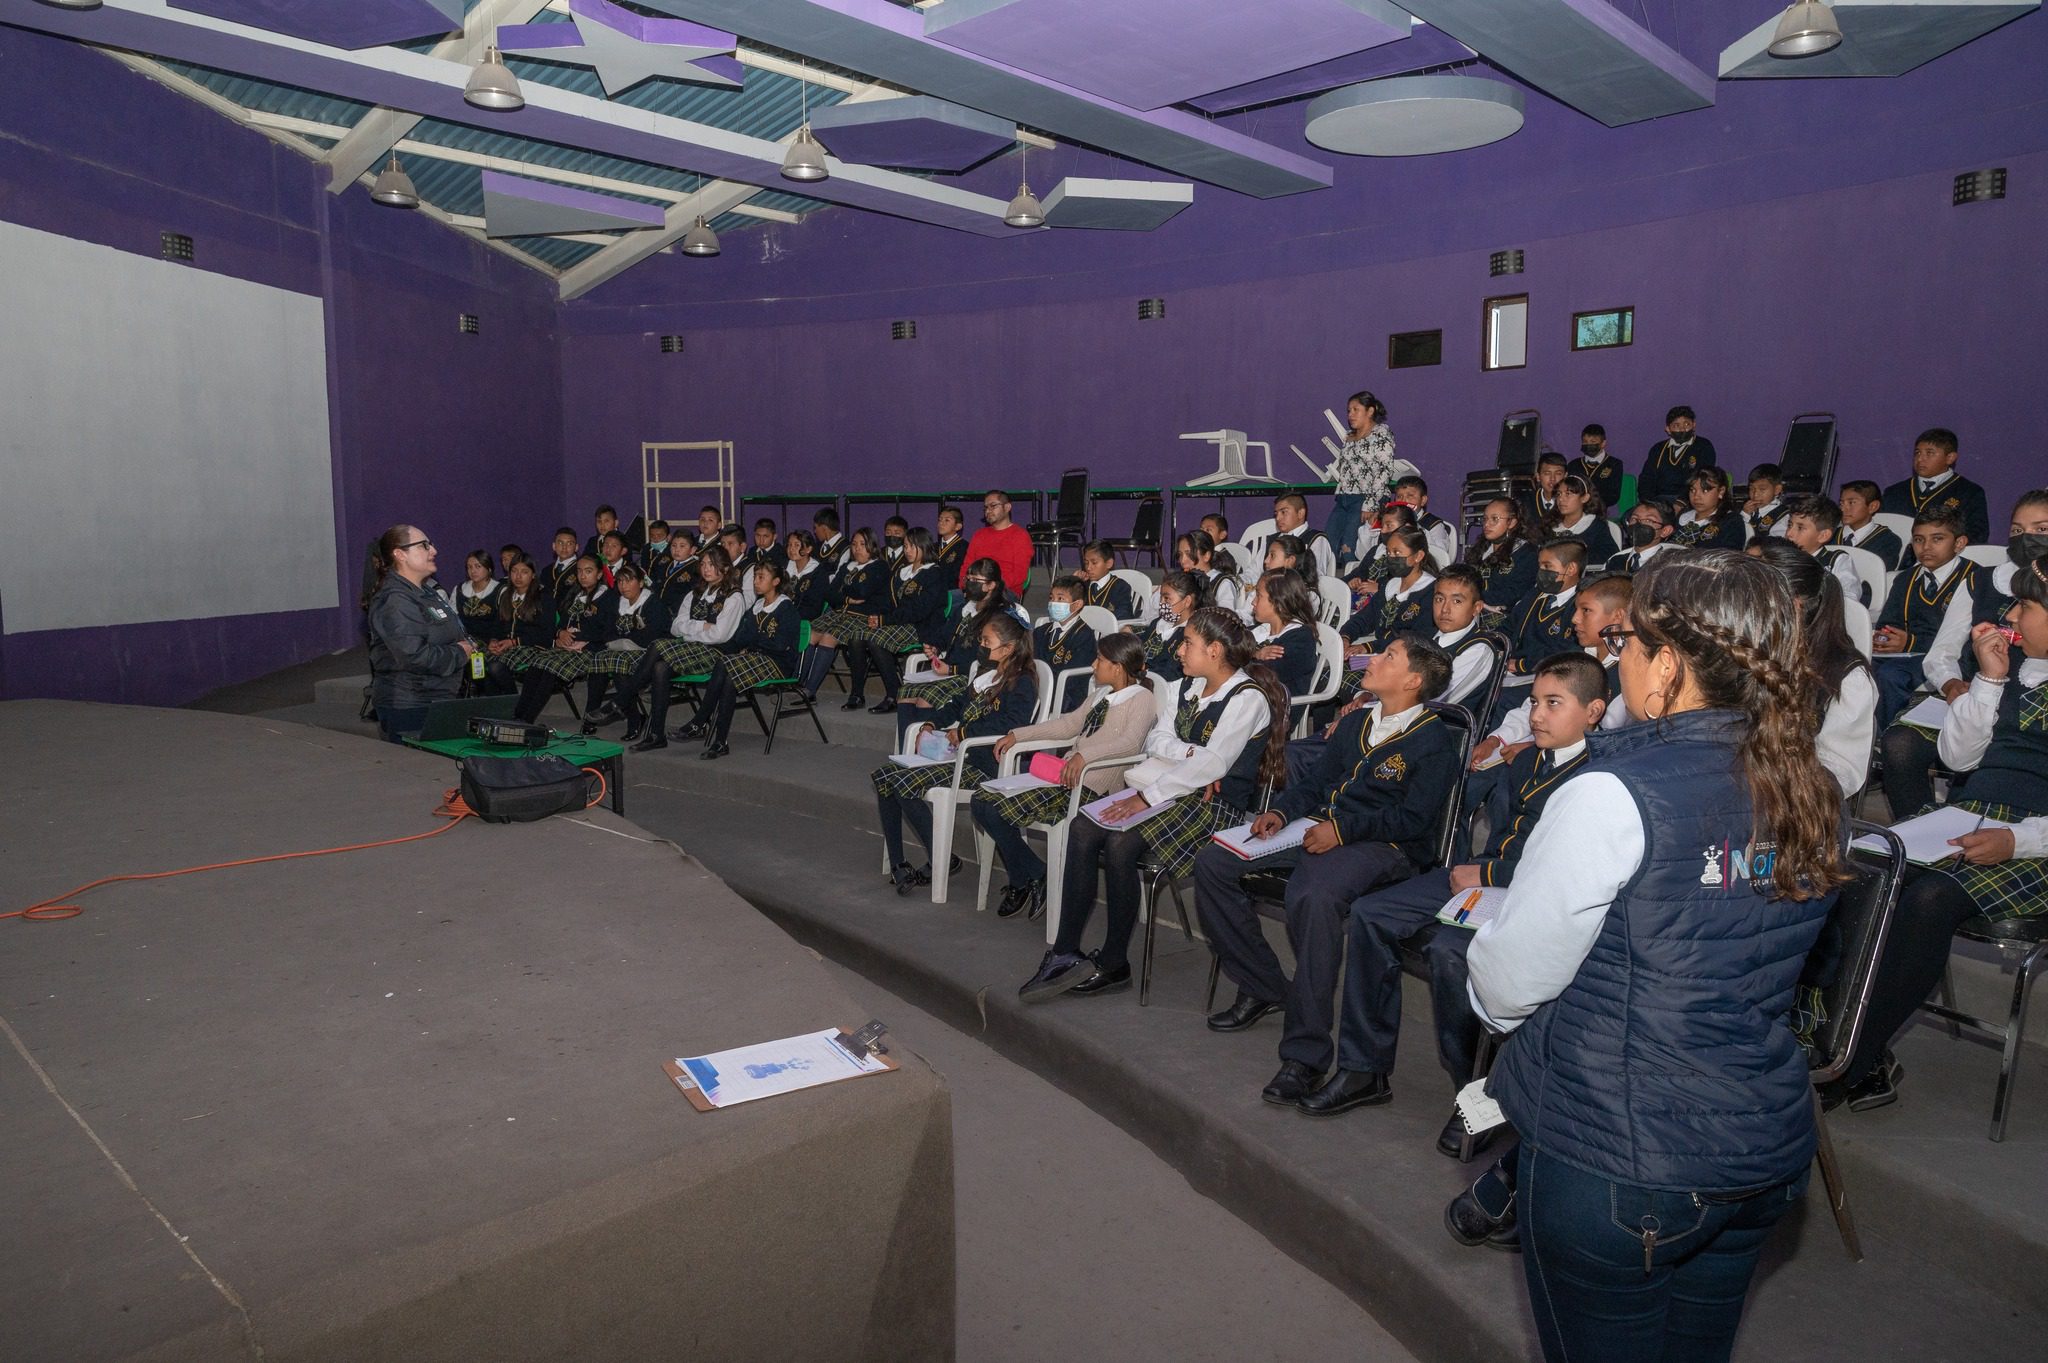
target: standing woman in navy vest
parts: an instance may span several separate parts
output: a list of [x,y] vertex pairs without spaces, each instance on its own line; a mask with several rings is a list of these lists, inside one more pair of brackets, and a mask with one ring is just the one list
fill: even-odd
[[1807,668],[1798,607],[1783,576],[1762,562],[1723,549],[1657,557],[1635,577],[1629,628],[1609,627],[1622,643],[1618,679],[1630,713],[1645,721],[1597,738],[1588,768],[1556,791],[1533,834],[1500,916],[1478,932],[1469,951],[1471,993],[1485,1020],[1513,1030],[1486,1084],[1520,1135],[1517,1205],[1528,1285],[1545,1358],[1576,1363],[1728,1358],[1757,1258],[1775,1222],[1803,1196],[1816,1141],[1807,1061],[1787,1021],[1803,965],[1843,880],[1839,792],[1815,752],[1816,679]]

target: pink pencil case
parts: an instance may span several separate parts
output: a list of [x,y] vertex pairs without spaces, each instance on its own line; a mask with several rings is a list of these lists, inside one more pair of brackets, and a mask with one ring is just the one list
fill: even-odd
[[1059,782],[1065,760],[1062,756],[1051,752],[1033,753],[1029,767],[1029,774],[1055,784]]

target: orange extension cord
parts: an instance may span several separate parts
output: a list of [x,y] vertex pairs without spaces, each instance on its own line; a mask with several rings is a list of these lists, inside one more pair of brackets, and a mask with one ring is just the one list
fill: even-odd
[[[0,914],[0,919],[16,918],[32,922],[61,921],[82,914],[83,906],[68,901],[100,886],[127,881],[143,881],[181,876],[195,873],[393,846],[438,837],[476,813],[460,798],[459,788],[448,788],[433,813],[449,821],[427,832],[372,842],[304,851],[292,852],[156,872],[113,875],[97,879],[19,910]],[[596,778],[599,788],[584,808],[590,808],[603,800],[608,786],[601,771],[587,767],[581,769]]]

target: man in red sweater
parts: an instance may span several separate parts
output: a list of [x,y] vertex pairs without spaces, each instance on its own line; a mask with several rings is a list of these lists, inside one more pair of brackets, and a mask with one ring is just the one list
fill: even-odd
[[964,585],[968,565],[983,557],[992,559],[999,565],[1004,583],[1013,595],[1021,597],[1034,554],[1029,533],[1011,519],[1012,502],[1006,492],[993,490],[985,494],[983,501],[984,528],[977,531],[971,539],[960,573],[960,585]]

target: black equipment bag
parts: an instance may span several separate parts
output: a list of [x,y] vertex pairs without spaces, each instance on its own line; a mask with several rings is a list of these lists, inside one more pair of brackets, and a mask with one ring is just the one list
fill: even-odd
[[461,763],[460,794],[464,803],[482,820],[499,823],[536,821],[558,813],[582,810],[595,802],[601,791],[601,779],[557,755],[546,754],[527,757],[465,757]]

